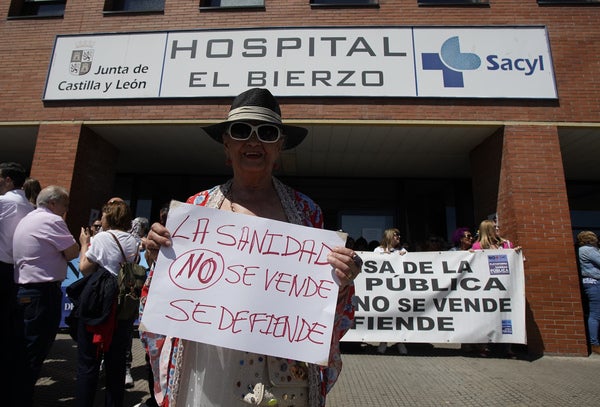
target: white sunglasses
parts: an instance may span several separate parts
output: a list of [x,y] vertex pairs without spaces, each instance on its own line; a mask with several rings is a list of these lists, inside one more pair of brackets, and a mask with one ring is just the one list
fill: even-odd
[[253,133],[256,133],[259,140],[264,143],[274,143],[278,141],[282,135],[281,130],[278,126],[271,124],[262,124],[254,125],[244,122],[234,122],[229,125],[228,133],[232,139],[239,141],[245,141],[249,139]]

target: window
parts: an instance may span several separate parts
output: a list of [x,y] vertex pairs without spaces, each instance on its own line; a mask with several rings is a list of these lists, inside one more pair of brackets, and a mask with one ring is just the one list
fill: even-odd
[[437,5],[488,5],[490,0],[417,0],[418,5],[422,6]]
[[13,0],[9,10],[9,17],[61,17],[64,15],[66,0]]
[[310,5],[313,6],[378,6],[378,0],[310,0]]
[[200,0],[200,8],[259,8],[257,7],[264,8],[264,0]]
[[107,13],[114,12],[121,13],[125,12],[130,13],[157,12],[164,12],[164,4],[165,0],[105,0],[104,12]]
[[583,4],[600,3],[600,0],[538,0],[538,4],[566,4],[564,5],[573,4]]

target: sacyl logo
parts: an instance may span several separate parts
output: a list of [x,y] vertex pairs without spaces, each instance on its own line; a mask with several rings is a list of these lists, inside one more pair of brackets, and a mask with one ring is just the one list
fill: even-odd
[[443,43],[439,53],[422,53],[422,62],[424,70],[442,70],[444,87],[464,87],[464,84],[462,71],[469,70],[474,70],[479,68],[481,64],[481,60],[478,55],[471,53],[461,53],[458,35],[448,39]]

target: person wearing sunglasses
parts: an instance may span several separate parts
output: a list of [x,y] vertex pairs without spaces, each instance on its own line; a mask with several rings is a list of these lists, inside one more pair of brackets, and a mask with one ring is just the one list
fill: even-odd
[[473,235],[468,227],[460,227],[454,231],[452,237],[453,247],[448,250],[453,251],[470,250],[473,244]]
[[[479,224],[478,237],[471,247],[472,250],[486,250],[509,249],[513,249],[517,252],[522,252],[521,246],[516,246],[510,241],[499,234],[500,227],[498,225],[496,217],[494,220],[486,219]],[[513,352],[511,343],[501,343],[497,344],[482,344],[479,348],[479,355],[482,357],[487,357],[493,354],[509,358],[514,359],[518,356]]]
[[[396,254],[403,255],[407,253],[406,249],[402,247],[400,231],[396,228],[389,228],[384,231],[379,246],[374,249],[374,253]],[[395,345],[400,355],[408,355],[408,349],[404,343],[399,342]],[[380,342],[377,348],[377,352],[384,355],[388,349],[388,342]]]
[[396,228],[390,228],[385,230],[382,236],[380,243],[378,247],[374,249],[374,253],[393,253],[402,255],[408,252],[406,249],[402,247],[401,240],[401,236],[399,230]]
[[[272,386],[267,367],[269,356],[261,355],[174,338],[169,338],[148,332],[141,333],[151,359],[155,383],[155,397],[159,405],[206,405],[215,406],[276,405],[280,407],[293,406],[324,406],[327,393],[335,383],[341,370],[339,340],[352,325],[354,310],[351,299],[354,293],[353,279],[360,273],[362,261],[352,248],[334,247],[327,258],[340,284],[328,366],[320,366],[297,361],[286,361],[285,371],[294,372],[294,387]],[[280,105],[267,89],[252,88],[235,97],[226,121],[203,128],[212,139],[222,144],[226,162],[232,169],[233,177],[223,185],[219,185],[190,197],[187,203],[323,229],[323,217],[320,207],[308,197],[284,184],[272,175],[282,151],[296,147],[307,136],[307,129],[282,123]],[[170,245],[168,230],[159,223],[154,223],[148,236],[147,249],[155,258],[161,245]],[[143,303],[154,272],[152,269],[141,297]]]
[[102,231],[102,225],[100,220],[97,220],[93,222],[90,228],[90,233],[91,237],[92,237],[101,231]]

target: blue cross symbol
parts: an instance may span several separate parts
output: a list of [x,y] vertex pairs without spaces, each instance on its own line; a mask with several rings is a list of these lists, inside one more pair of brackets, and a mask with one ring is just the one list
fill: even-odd
[[424,70],[442,70],[444,87],[464,87],[464,84],[462,71],[467,70],[474,70],[479,68],[481,64],[481,59],[475,53],[461,53],[458,35],[454,36],[445,41],[440,50],[440,53],[422,53],[422,64]]

